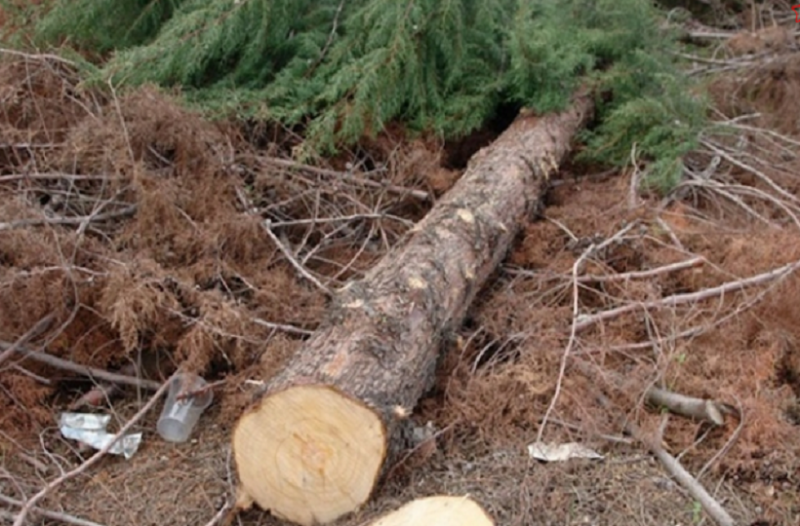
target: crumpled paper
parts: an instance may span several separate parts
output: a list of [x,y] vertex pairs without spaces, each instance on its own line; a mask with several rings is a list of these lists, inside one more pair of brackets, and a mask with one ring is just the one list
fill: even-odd
[[[116,435],[105,431],[111,419],[111,415],[101,415],[85,413],[65,413],[60,414],[59,426],[62,436],[88,445],[97,450],[103,449],[113,440]],[[129,460],[136,452],[141,442],[142,433],[126,434],[121,438],[109,449],[109,453],[123,456]]]

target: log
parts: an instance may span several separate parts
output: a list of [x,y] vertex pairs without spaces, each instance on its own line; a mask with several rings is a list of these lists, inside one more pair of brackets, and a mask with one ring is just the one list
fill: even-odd
[[234,427],[232,446],[239,479],[239,509],[255,504],[280,518],[302,525],[325,524],[359,508],[367,501],[390,460],[404,447],[405,420],[423,393],[432,386],[441,338],[458,328],[474,296],[507,253],[522,221],[537,208],[544,187],[570,148],[573,135],[582,127],[593,108],[589,96],[579,95],[565,112],[538,117],[522,113],[494,143],[475,154],[460,180],[409,233],[407,241],[399,244],[359,281],[349,283],[334,295],[328,313],[317,331],[255,398]]
[[431,526],[494,526],[494,522],[482,507],[466,496],[434,496],[425,498],[416,499],[394,511],[385,515],[370,525],[373,526],[416,526],[420,525]]

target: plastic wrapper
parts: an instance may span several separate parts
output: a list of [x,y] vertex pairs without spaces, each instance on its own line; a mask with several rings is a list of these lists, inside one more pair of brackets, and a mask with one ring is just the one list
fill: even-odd
[[[113,440],[116,435],[105,431],[111,419],[111,415],[101,415],[85,413],[61,413],[59,426],[62,436],[69,439],[76,440],[97,450],[103,449]],[[123,456],[127,459],[131,458],[137,451],[142,439],[142,433],[135,433],[123,436],[109,449],[109,453]]]

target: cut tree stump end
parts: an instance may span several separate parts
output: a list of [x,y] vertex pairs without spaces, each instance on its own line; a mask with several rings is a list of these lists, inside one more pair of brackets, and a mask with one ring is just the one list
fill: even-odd
[[387,453],[388,439],[384,425],[379,415],[363,403],[328,386],[302,385],[269,394],[242,416],[233,432],[233,449],[240,480],[240,491],[262,508],[281,518],[305,526],[327,523],[365,504],[375,486]]
[[414,526],[418,525],[433,526],[493,526],[494,522],[481,506],[466,496],[435,496],[417,499],[382,517],[370,526]]

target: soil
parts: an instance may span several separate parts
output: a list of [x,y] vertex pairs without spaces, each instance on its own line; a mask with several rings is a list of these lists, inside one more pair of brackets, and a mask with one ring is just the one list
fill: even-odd
[[[621,524],[709,524],[698,504],[626,429],[631,422],[680,460],[741,525],[800,524],[800,280],[795,269],[720,294],[713,289],[800,261],[800,120],[800,60],[795,29],[789,25],[775,45],[743,52],[776,33],[737,38],[718,52],[738,67],[709,83],[720,120],[736,126],[705,140],[685,163],[698,173],[721,157],[711,177],[688,181],[667,198],[631,192],[642,166],[612,172],[568,162],[549,190],[540,215],[523,225],[513,250],[474,303],[465,323],[443,348],[436,384],[410,416],[420,427],[430,423],[436,436],[394,467],[367,506],[336,524],[357,526],[418,496],[470,493],[501,525]],[[459,177],[469,157],[497,133],[489,130],[455,144],[408,137],[397,127],[337,157],[306,166],[291,158],[299,140],[293,130],[208,121],[182,107],[175,95],[149,87],[118,93],[83,87],[72,63],[49,56],[5,54],[0,62],[0,341],[11,344],[49,314],[53,322],[21,346],[79,364],[162,382],[180,366],[213,381],[214,399],[189,443],[168,445],[155,433],[156,409],[133,426],[144,437],[132,459],[110,456],[57,487],[39,506],[110,526],[210,524],[236,497],[236,478],[230,452],[231,428],[260,382],[267,382],[316,327],[330,298],[305,273],[331,289],[358,278],[396,244]],[[93,453],[59,434],[58,415],[68,409],[112,414],[112,432],[136,414],[152,393],[131,386],[98,397],[99,379],[43,364],[17,352],[0,360],[0,494],[22,501]],[[714,426],[647,406],[643,394],[652,385],[726,404],[725,424]],[[604,459],[543,463],[528,457],[526,446],[539,437],[548,442],[579,442],[604,455]],[[265,511],[253,510],[230,517],[237,525],[281,525]],[[577,332],[572,322],[628,304],[634,307]],[[695,257],[703,263],[678,270],[663,268]],[[58,524],[33,512],[29,524]],[[682,301],[664,301],[671,296],[705,292]],[[0,516],[13,516],[19,509],[3,505]],[[742,52],[762,58],[739,63]]]

